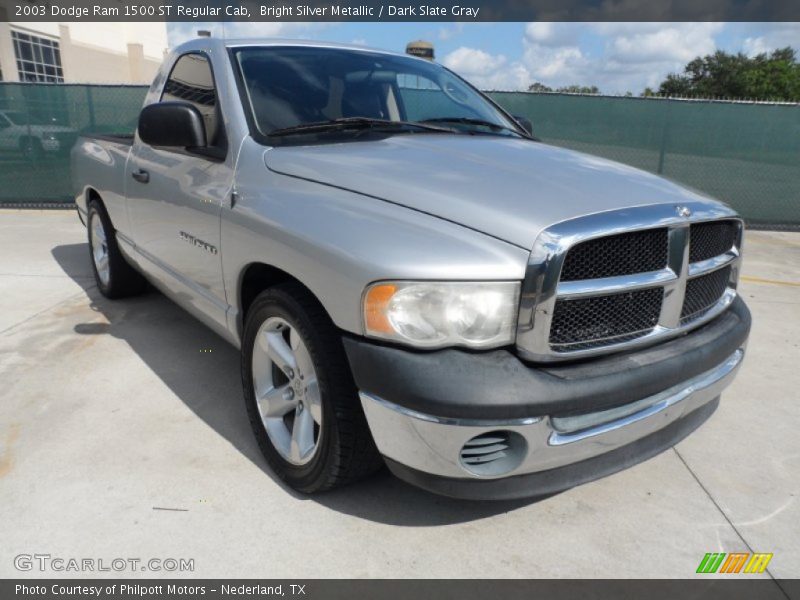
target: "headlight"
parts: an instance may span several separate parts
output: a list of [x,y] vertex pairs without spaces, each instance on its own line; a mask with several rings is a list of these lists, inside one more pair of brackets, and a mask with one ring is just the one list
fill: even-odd
[[419,347],[431,348],[458,345],[476,348],[495,347],[514,343],[520,288],[520,282],[380,282],[367,287],[363,299],[363,309],[365,332],[368,336],[401,342]]

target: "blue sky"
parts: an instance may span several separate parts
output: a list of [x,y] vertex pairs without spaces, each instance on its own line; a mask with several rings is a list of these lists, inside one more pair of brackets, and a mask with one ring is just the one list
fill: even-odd
[[431,23],[330,23],[246,22],[222,24],[218,23],[170,23],[168,29],[171,46],[193,36],[198,29],[211,29],[214,36],[237,37],[280,37],[312,39],[359,44],[379,48],[402,51],[409,40],[423,39],[434,43],[437,59],[483,89],[524,89],[535,80],[553,86],[576,84],[597,86],[605,93],[641,92],[645,86],[655,87],[670,72],[678,71],[695,56],[711,53],[717,48],[751,55],[791,44],[800,51],[800,23]]

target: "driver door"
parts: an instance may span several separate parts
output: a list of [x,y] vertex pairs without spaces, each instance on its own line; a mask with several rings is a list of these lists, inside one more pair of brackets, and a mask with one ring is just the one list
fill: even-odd
[[177,148],[152,147],[138,140],[128,167],[127,202],[134,239],[145,269],[162,284],[162,288],[180,304],[216,328],[225,331],[227,305],[222,277],[220,246],[220,228],[221,210],[232,188],[233,174],[211,64],[206,54],[194,52],[183,55],[177,60],[165,85],[161,101],[178,101],[191,103],[203,114],[208,147],[194,151]]

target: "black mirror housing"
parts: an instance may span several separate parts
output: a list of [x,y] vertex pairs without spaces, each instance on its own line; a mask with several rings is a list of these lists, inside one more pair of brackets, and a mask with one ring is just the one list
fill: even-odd
[[533,128],[532,123],[527,117],[519,115],[513,115],[513,117],[516,121],[529,135],[533,136]]
[[203,116],[193,105],[183,102],[161,102],[145,106],[140,113],[138,125],[138,134],[143,143],[153,146],[191,148],[205,148],[207,144],[205,127]]

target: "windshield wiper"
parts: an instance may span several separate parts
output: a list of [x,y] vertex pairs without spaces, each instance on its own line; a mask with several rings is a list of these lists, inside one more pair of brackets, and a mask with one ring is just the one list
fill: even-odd
[[328,121],[314,122],[278,129],[268,133],[270,137],[317,133],[331,131],[358,130],[410,131],[427,131],[453,133],[452,129],[428,125],[418,122],[399,121],[362,117],[347,117],[334,119]]
[[480,126],[486,127],[494,131],[499,131],[503,130],[512,132],[519,135],[523,135],[518,130],[504,125],[480,119],[465,117],[440,117],[438,118],[430,118],[419,121],[419,123],[433,123],[456,124],[462,124]]

